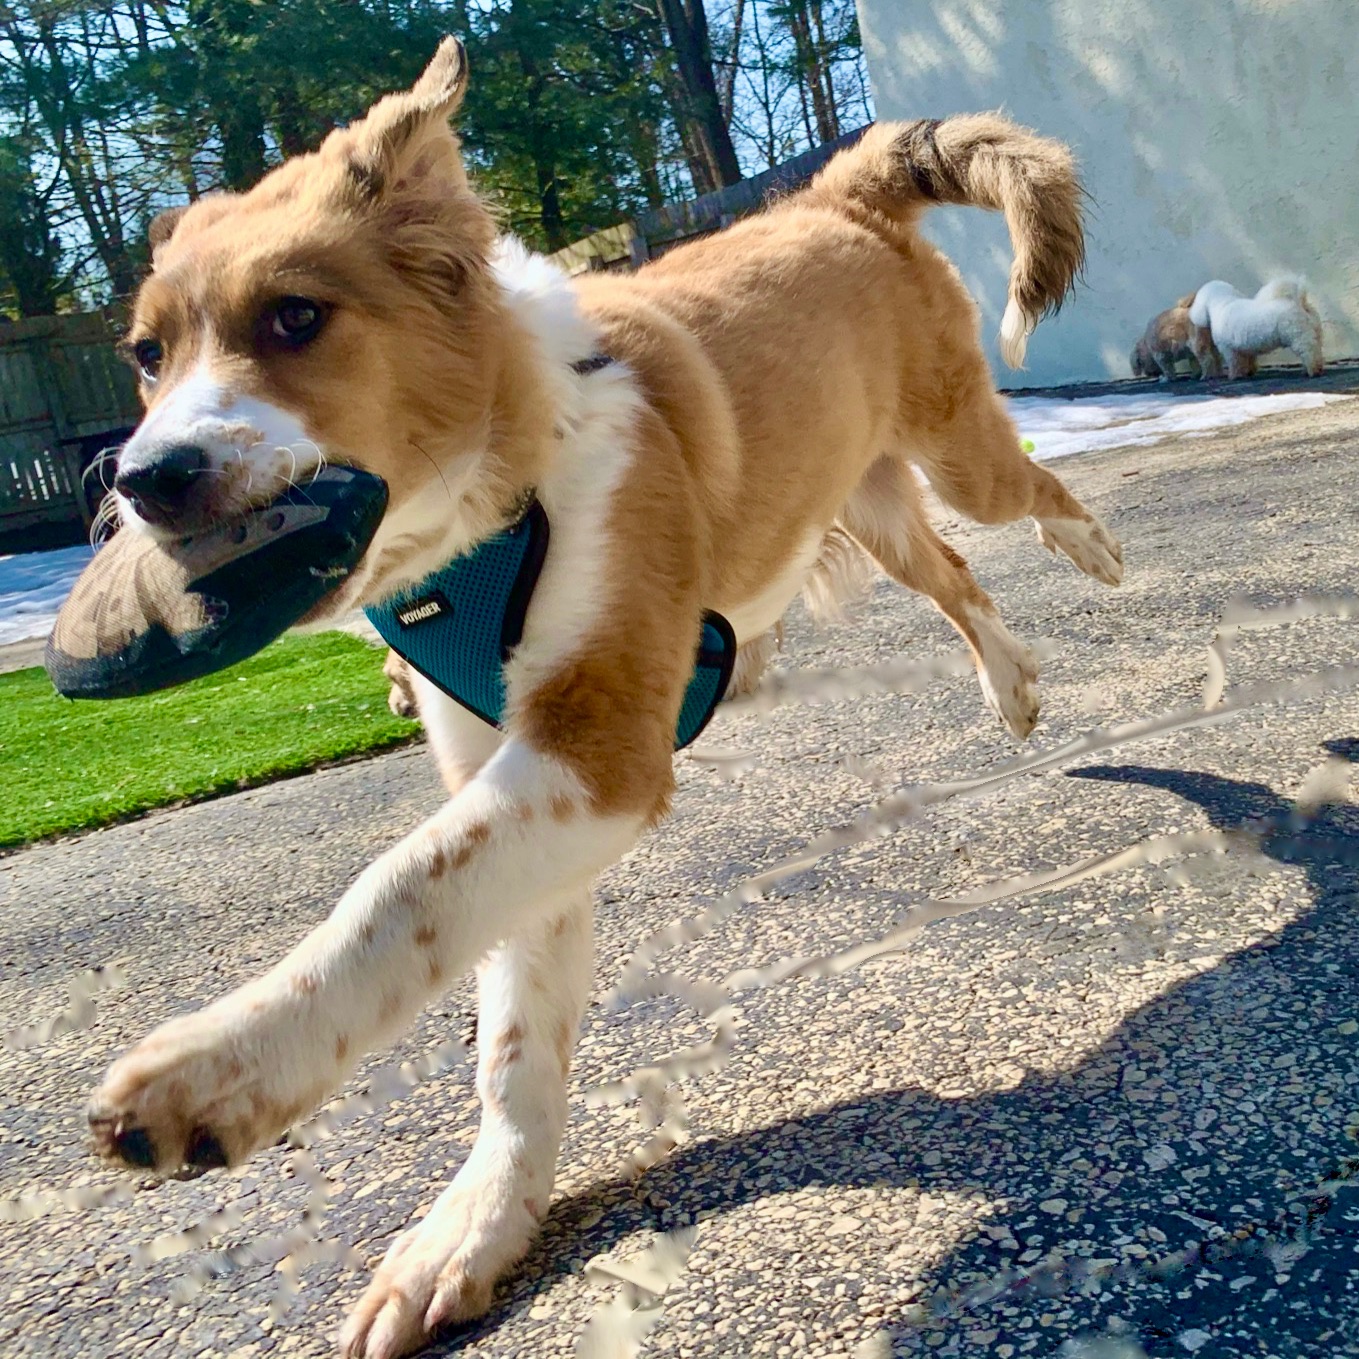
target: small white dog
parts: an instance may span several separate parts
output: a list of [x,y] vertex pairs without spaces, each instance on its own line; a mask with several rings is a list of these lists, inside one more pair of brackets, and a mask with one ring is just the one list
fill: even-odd
[[1194,326],[1208,328],[1227,365],[1228,377],[1234,379],[1251,376],[1255,371],[1257,357],[1277,348],[1288,348],[1300,359],[1309,377],[1318,376],[1323,370],[1321,319],[1307,297],[1305,282],[1297,276],[1284,276],[1268,282],[1250,299],[1222,280],[1215,280],[1200,287],[1190,307],[1190,320]]

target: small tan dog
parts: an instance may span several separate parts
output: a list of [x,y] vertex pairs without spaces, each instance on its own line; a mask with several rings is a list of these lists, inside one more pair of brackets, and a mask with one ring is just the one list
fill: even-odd
[[506,674],[505,730],[485,725],[416,672],[407,676],[449,791],[448,804],[365,870],[330,915],[267,974],[201,1011],[167,1022],[112,1065],[88,1111],[97,1146],[108,1158],[156,1170],[241,1163],[336,1091],[368,1052],[394,1042],[428,1001],[476,968],[481,1132],[459,1173],[424,1216],[393,1244],[342,1332],[345,1355],[387,1359],[422,1346],[436,1327],[485,1312],[497,1281],[524,1254],[550,1204],[574,1043],[591,984],[591,883],[665,813],[673,786],[673,742],[705,608],[723,612],[742,643],[758,642],[777,622],[838,526],[904,586],[930,596],[970,644],[987,698],[1020,736],[1036,719],[1035,666],[960,558],[926,522],[916,469],[954,510],[985,524],[1034,517],[1041,541],[1111,586],[1123,573],[1118,542],[1052,473],[1024,456],[979,344],[977,311],[951,264],[916,231],[921,213],[940,202],[1003,210],[1016,248],[1001,345],[1015,364],[1038,317],[1061,303],[1083,259],[1080,192],[1067,149],[992,115],[877,125],[802,190],[718,235],[672,252],[632,277],[591,276],[576,282],[497,237],[492,215],[469,185],[449,119],[466,92],[464,52],[448,39],[420,80],[241,194],[214,194],[152,225],[153,269],[138,295],[128,343],[141,372],[147,415],[124,451],[119,477],[135,472],[143,514],[120,492],[127,531],[173,536],[270,499],[325,460],[368,468],[389,484],[389,510],[363,562],[327,605],[328,617],[388,596],[505,526],[531,488],[551,521],[551,545]]
[[1153,318],[1132,351],[1130,362],[1134,376],[1174,380],[1177,362],[1188,360],[1196,366],[1192,376],[1205,377],[1220,376],[1223,371],[1223,361],[1206,326],[1194,326],[1189,311],[1196,295],[1189,294]]

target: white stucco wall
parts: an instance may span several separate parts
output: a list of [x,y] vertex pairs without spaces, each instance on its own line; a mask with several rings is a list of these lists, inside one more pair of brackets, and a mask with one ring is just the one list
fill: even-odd
[[926,218],[929,234],[951,255],[980,304],[993,367],[1005,387],[1128,375],[1128,352],[1150,316],[1209,279],[1224,278],[1249,293],[1278,271],[1303,272],[1324,320],[1328,357],[1359,355],[1359,0],[857,0],[879,118],[914,118],[994,108],[1074,146],[1093,202],[1088,219],[1089,259],[1085,281],[1059,318],[1044,321],[1031,339],[1026,372],[1012,375],[1000,362],[994,340],[1004,305],[1010,250],[1002,220],[974,209],[937,209]]

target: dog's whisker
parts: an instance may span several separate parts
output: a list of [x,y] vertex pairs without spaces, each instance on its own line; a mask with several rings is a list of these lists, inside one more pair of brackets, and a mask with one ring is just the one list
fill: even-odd
[[97,549],[113,535],[115,522],[120,514],[116,495],[111,489],[103,498],[91,521],[89,533],[89,542],[91,547]]
[[443,485],[450,502],[454,499],[451,489],[438,462],[423,448],[414,440],[410,440],[411,445],[431,464]]

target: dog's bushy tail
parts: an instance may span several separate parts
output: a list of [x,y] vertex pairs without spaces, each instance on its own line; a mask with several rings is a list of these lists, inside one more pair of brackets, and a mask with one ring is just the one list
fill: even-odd
[[1275,301],[1290,300],[1306,305],[1308,301],[1306,280],[1301,275],[1282,275],[1267,281],[1256,294],[1256,300],[1271,300]]
[[1002,357],[1012,367],[1022,366],[1027,338],[1043,315],[1060,309],[1084,263],[1082,192],[1069,148],[991,113],[909,122],[876,123],[854,146],[834,156],[805,192],[807,197],[835,203],[862,216],[909,222],[935,204],[969,205],[1004,212],[1014,251],[1007,304],[1000,335]]

